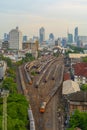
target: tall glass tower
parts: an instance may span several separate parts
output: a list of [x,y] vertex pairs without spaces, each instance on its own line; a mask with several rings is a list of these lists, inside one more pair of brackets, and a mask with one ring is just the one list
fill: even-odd
[[76,27],[74,33],[74,40],[77,44],[78,38],[78,27]]
[[45,42],[45,30],[42,26],[39,31],[40,41],[40,43],[41,45],[44,40]]

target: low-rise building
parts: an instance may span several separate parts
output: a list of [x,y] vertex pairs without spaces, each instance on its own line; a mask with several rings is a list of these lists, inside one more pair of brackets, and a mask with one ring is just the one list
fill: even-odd
[[79,63],[77,63],[73,65],[74,71],[74,81],[78,82],[79,84],[83,84],[87,83],[87,63],[83,62]]
[[37,57],[38,55],[38,49],[39,45],[38,47],[38,41],[34,42],[31,42],[27,41],[29,42],[24,42],[23,45],[23,49],[28,49],[30,53],[32,53],[33,56]]
[[0,80],[2,80],[4,78],[7,66],[6,62],[2,61],[0,61]]
[[64,95],[70,95],[68,94],[74,93],[78,91],[80,91],[80,89],[78,83],[75,82],[71,80],[67,80],[63,82],[63,86],[62,93]]
[[3,41],[2,44],[2,49],[8,49],[9,47],[9,42],[7,41]]
[[87,54],[82,54],[70,53],[69,56],[71,64],[71,68],[73,64],[77,63],[82,61],[82,57],[86,57],[87,55]]
[[68,106],[69,114],[73,114],[75,110],[77,110],[87,112],[87,92],[81,91],[79,92],[78,92],[71,94],[67,96]]

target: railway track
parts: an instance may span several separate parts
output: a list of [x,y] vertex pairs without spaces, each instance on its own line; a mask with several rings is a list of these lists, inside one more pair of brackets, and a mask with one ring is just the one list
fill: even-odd
[[[41,73],[42,74],[36,74],[38,75],[34,76],[33,80],[33,84],[31,85],[27,82],[25,81],[27,81],[26,70],[25,72],[23,67],[22,69],[22,73],[24,82],[26,87],[25,87],[27,91],[25,92],[29,99],[30,105],[31,103],[31,108],[33,112],[35,123],[36,130],[54,130],[52,129],[53,127],[53,123],[52,125],[53,121],[52,121],[50,116],[52,113],[52,109],[53,99],[56,94],[57,93],[59,88],[57,87],[60,87],[62,82],[63,74],[63,61],[62,57],[59,57],[59,58],[55,60],[56,61],[52,63],[52,61],[47,64],[43,69]],[[40,106],[41,102],[44,102],[42,101],[46,101],[46,110],[44,114],[40,113]],[[55,68],[56,65],[55,78],[56,76],[55,80],[52,80],[52,76]],[[39,82],[38,87],[36,90],[35,85],[38,80],[39,80],[40,84]],[[47,82],[45,84],[44,79],[47,78]],[[47,125],[48,127],[47,128],[49,128],[50,129],[46,129],[46,126]],[[32,66],[31,69],[28,70],[30,71],[32,70]],[[46,124],[46,122],[47,120],[48,124]],[[45,60],[44,58],[45,62],[47,59]],[[39,59],[40,64],[42,61],[40,63],[40,61]],[[51,129],[50,126],[52,127]],[[61,71],[62,69],[62,73]]]

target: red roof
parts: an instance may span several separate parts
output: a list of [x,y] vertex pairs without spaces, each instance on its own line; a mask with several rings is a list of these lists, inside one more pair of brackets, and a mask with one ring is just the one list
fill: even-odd
[[87,63],[76,63],[74,66],[74,74],[78,76],[82,76],[87,77]]
[[65,73],[64,76],[64,81],[71,79],[70,77],[70,73]]

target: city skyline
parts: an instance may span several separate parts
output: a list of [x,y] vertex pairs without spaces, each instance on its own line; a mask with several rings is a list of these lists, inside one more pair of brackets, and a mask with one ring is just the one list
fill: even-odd
[[9,33],[9,31],[17,26],[19,26],[19,28],[23,33],[23,35],[27,35],[30,37],[32,37],[34,35],[39,36],[39,30],[42,26],[43,27],[45,28],[45,32],[46,38],[47,39],[50,33],[53,33],[55,37],[67,36],[67,29],[70,33],[74,34],[74,30],[77,25],[79,29],[79,35],[86,35],[87,37],[87,17],[86,19],[87,11],[87,1],[85,0],[70,0],[72,1],[66,0],[44,0],[37,0],[36,2],[33,0],[14,0],[16,1],[8,0],[2,0],[4,1],[0,1],[0,38],[2,38],[4,33]]

